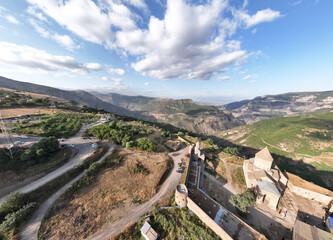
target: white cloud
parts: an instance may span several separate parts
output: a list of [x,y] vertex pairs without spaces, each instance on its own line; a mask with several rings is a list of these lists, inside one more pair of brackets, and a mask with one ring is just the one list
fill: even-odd
[[118,68],[110,68],[106,71],[109,73],[115,75],[113,74],[118,75],[124,75],[126,73],[124,69]]
[[[36,8],[38,8],[61,25],[82,38],[87,41],[100,44],[112,42],[113,34],[111,27],[118,28],[124,30],[135,29],[135,23],[131,18],[133,15],[131,11],[124,5],[111,0],[101,0],[96,3],[90,0],[75,0],[61,1],[45,0],[41,1],[37,0],[27,0]],[[143,6],[141,1],[136,1],[126,1],[130,4],[136,4],[136,6]]]
[[123,80],[119,78],[111,78],[112,81],[114,81],[114,85],[121,85],[121,84]]
[[47,22],[47,20],[45,16],[40,12],[37,12],[37,9],[35,7],[29,6],[27,10],[28,13],[33,16],[37,18],[42,21]]
[[23,45],[19,45],[12,43],[4,42],[0,42],[0,62],[7,64],[25,68],[47,72],[54,71],[64,70],[68,70],[75,73],[87,73],[92,71],[96,71],[101,69],[100,65],[96,63],[81,63],[72,57],[68,56],[54,55],[42,50],[37,49],[29,46]]
[[100,78],[104,81],[108,81],[109,79],[108,78],[104,76],[105,77]]
[[219,77],[217,80],[217,81],[226,82],[230,80],[230,77],[228,76],[221,76],[223,77]]
[[144,85],[146,86],[150,85],[150,82],[145,82]]
[[7,21],[13,24],[14,24],[18,25],[19,23],[19,21],[13,16],[9,14],[4,13],[7,12],[7,9],[1,6],[0,7],[0,17],[4,18]]
[[252,30],[251,33],[254,34],[258,31],[257,30],[256,28]]
[[19,23],[19,21],[14,17],[10,15],[6,15],[5,18],[8,22],[18,25]]
[[304,1],[302,0],[298,0],[300,1],[297,1],[293,3],[291,3],[291,6],[295,6],[300,4]]
[[256,74],[251,74],[253,75],[250,74],[245,76],[241,79],[246,80],[256,78],[259,76]]
[[256,82],[256,80],[251,80],[250,83],[252,83]]
[[244,23],[246,28],[249,28],[260,23],[266,22],[270,22],[280,17],[281,17],[281,15],[279,11],[274,11],[269,8],[262,10],[259,11],[255,14],[251,16],[245,11],[243,10],[238,10],[234,12],[234,14],[240,21]]
[[[261,10],[251,16],[246,12],[247,1],[244,1],[243,6],[239,11],[232,7],[227,0],[220,0],[200,1],[194,4],[186,0],[168,0],[165,13],[163,18],[150,17],[147,27],[139,28],[145,20],[136,12],[141,11],[147,12],[147,6],[143,0],[100,0],[96,1],[88,0],[69,0],[65,1],[43,0],[26,0],[31,4],[35,11],[40,11],[73,33],[85,40],[102,45],[126,57],[131,56],[135,57],[131,65],[137,72],[159,79],[170,79],[175,78],[207,80],[216,75],[225,72],[230,65],[241,66],[251,54],[241,48],[241,42],[230,39],[239,27],[248,28],[262,22],[269,22],[281,16],[279,12],[269,9]],[[120,75],[126,74],[124,70],[111,68],[109,73]],[[131,11],[128,5],[136,7],[138,11]],[[228,14],[229,10],[233,14]]]
[[54,34],[52,37],[57,43],[65,47],[70,50],[73,50],[74,48],[78,48],[77,44],[67,35],[64,35]]
[[32,19],[29,19],[29,23],[33,26],[34,30],[44,38],[51,39],[55,41],[60,45],[64,47],[69,50],[72,50],[76,48],[80,48],[80,47],[70,36],[66,35],[61,35],[52,31],[49,30],[36,21]]

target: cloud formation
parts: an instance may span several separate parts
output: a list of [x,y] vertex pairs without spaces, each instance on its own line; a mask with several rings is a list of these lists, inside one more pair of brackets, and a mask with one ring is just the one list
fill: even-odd
[[97,63],[81,63],[72,57],[68,56],[54,55],[38,49],[29,46],[23,45],[19,45],[11,43],[5,42],[0,42],[0,62],[7,64],[36,70],[40,70],[46,72],[62,70],[68,70],[75,73],[88,73],[92,71],[97,71],[102,69],[101,65]]
[[230,77],[228,76],[221,76],[223,77],[219,77],[217,80],[217,81],[226,82],[230,80]]
[[[280,12],[269,9],[261,10],[250,16],[245,9],[247,2],[246,0],[241,9],[236,9],[230,5],[228,0],[211,0],[204,3],[200,2],[195,4],[185,0],[167,0],[165,15],[160,19],[151,15],[148,22],[143,22],[143,18],[138,14],[143,12],[145,17],[149,9],[143,0],[100,0],[96,1],[88,0],[69,0],[65,1],[43,0],[27,0],[31,5],[31,10],[40,20],[46,15],[68,30],[87,41],[102,45],[125,56],[133,56],[131,67],[144,75],[160,79],[171,79],[175,78],[207,80],[220,73],[226,72],[231,65],[240,66],[251,54],[242,49],[240,41],[230,39],[238,28],[249,28],[260,23],[273,21],[281,16]],[[117,69],[111,69],[111,74],[124,75]],[[67,45],[71,44],[68,38]],[[36,15],[42,11],[42,15]]]
[[124,69],[118,68],[109,68],[108,67],[107,72],[113,75],[124,75],[126,73]]

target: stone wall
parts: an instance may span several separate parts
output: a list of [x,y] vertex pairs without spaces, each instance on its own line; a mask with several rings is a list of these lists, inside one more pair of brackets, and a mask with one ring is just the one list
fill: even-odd
[[200,218],[202,222],[203,222],[223,240],[232,240],[232,239],[216,222],[212,219],[195,203],[189,198],[187,198],[187,207],[195,214]]
[[301,196],[309,199],[313,199],[324,204],[325,205],[329,205],[332,200],[333,202],[333,198],[329,196],[322,194],[309,190],[299,187],[295,186],[290,180],[288,183],[288,187],[290,190],[292,192]]

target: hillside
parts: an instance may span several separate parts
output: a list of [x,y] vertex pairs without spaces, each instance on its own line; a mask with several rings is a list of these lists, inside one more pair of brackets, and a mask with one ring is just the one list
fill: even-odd
[[137,113],[134,113],[125,109],[103,101],[89,93],[84,91],[66,91],[51,87],[24,82],[9,79],[4,77],[0,77],[0,87],[28,92],[42,94],[56,97],[79,103],[79,104],[97,108],[101,108],[112,113],[128,116],[135,116],[139,117]]
[[244,122],[235,119],[232,115],[218,109],[217,107],[204,105],[199,105],[188,99],[182,99],[178,100],[166,98],[155,98],[140,96],[128,96],[114,93],[104,94],[93,92],[91,92],[102,100],[126,109],[132,111],[140,111],[147,116],[153,117],[159,121],[169,123],[178,127],[187,129],[196,132],[207,134],[211,134],[221,130],[227,129],[244,124]]
[[[316,171],[320,179],[328,188],[333,189],[333,125],[333,112],[308,116],[286,117],[281,117],[260,121],[253,124],[239,127],[216,134],[217,136],[239,145],[243,145],[258,149],[268,146],[270,151],[273,153],[290,159],[290,161],[279,162],[283,169],[285,169],[305,178],[304,175],[309,174],[315,175],[312,170]],[[294,164],[291,160],[297,160]],[[302,166],[296,166],[298,164],[302,164]],[[301,167],[307,166],[305,169]]]
[[324,92],[311,92],[289,93],[277,95],[270,95],[258,97],[251,100],[245,100],[220,106],[220,109],[230,111],[238,120],[243,120],[247,123],[251,123],[275,117],[288,116],[292,116],[313,113],[322,113],[327,112],[333,109],[333,91],[326,91]]

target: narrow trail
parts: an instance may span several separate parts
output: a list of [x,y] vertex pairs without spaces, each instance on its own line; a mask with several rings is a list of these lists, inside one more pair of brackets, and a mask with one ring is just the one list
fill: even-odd
[[157,193],[149,200],[143,204],[136,207],[130,210],[127,214],[125,218],[121,219],[114,223],[107,223],[103,225],[101,229],[88,238],[92,240],[103,240],[108,239],[119,234],[128,226],[136,222],[142,215],[147,213],[151,211],[154,204],[169,193],[174,191],[180,180],[182,174],[177,173],[178,163],[180,163],[183,156],[188,152],[188,147],[173,153],[169,153],[169,155],[174,161],[173,167],[169,175],[162,185]]
[[[41,222],[48,211],[59,197],[74,183],[84,176],[84,172],[83,172],[68,183],[55,193],[42,204],[33,215],[23,228],[20,234],[20,239],[23,240],[28,240],[37,239],[37,235]],[[110,145],[110,146],[109,150],[96,162],[100,162],[102,161],[114,150],[115,146],[116,145]]]

